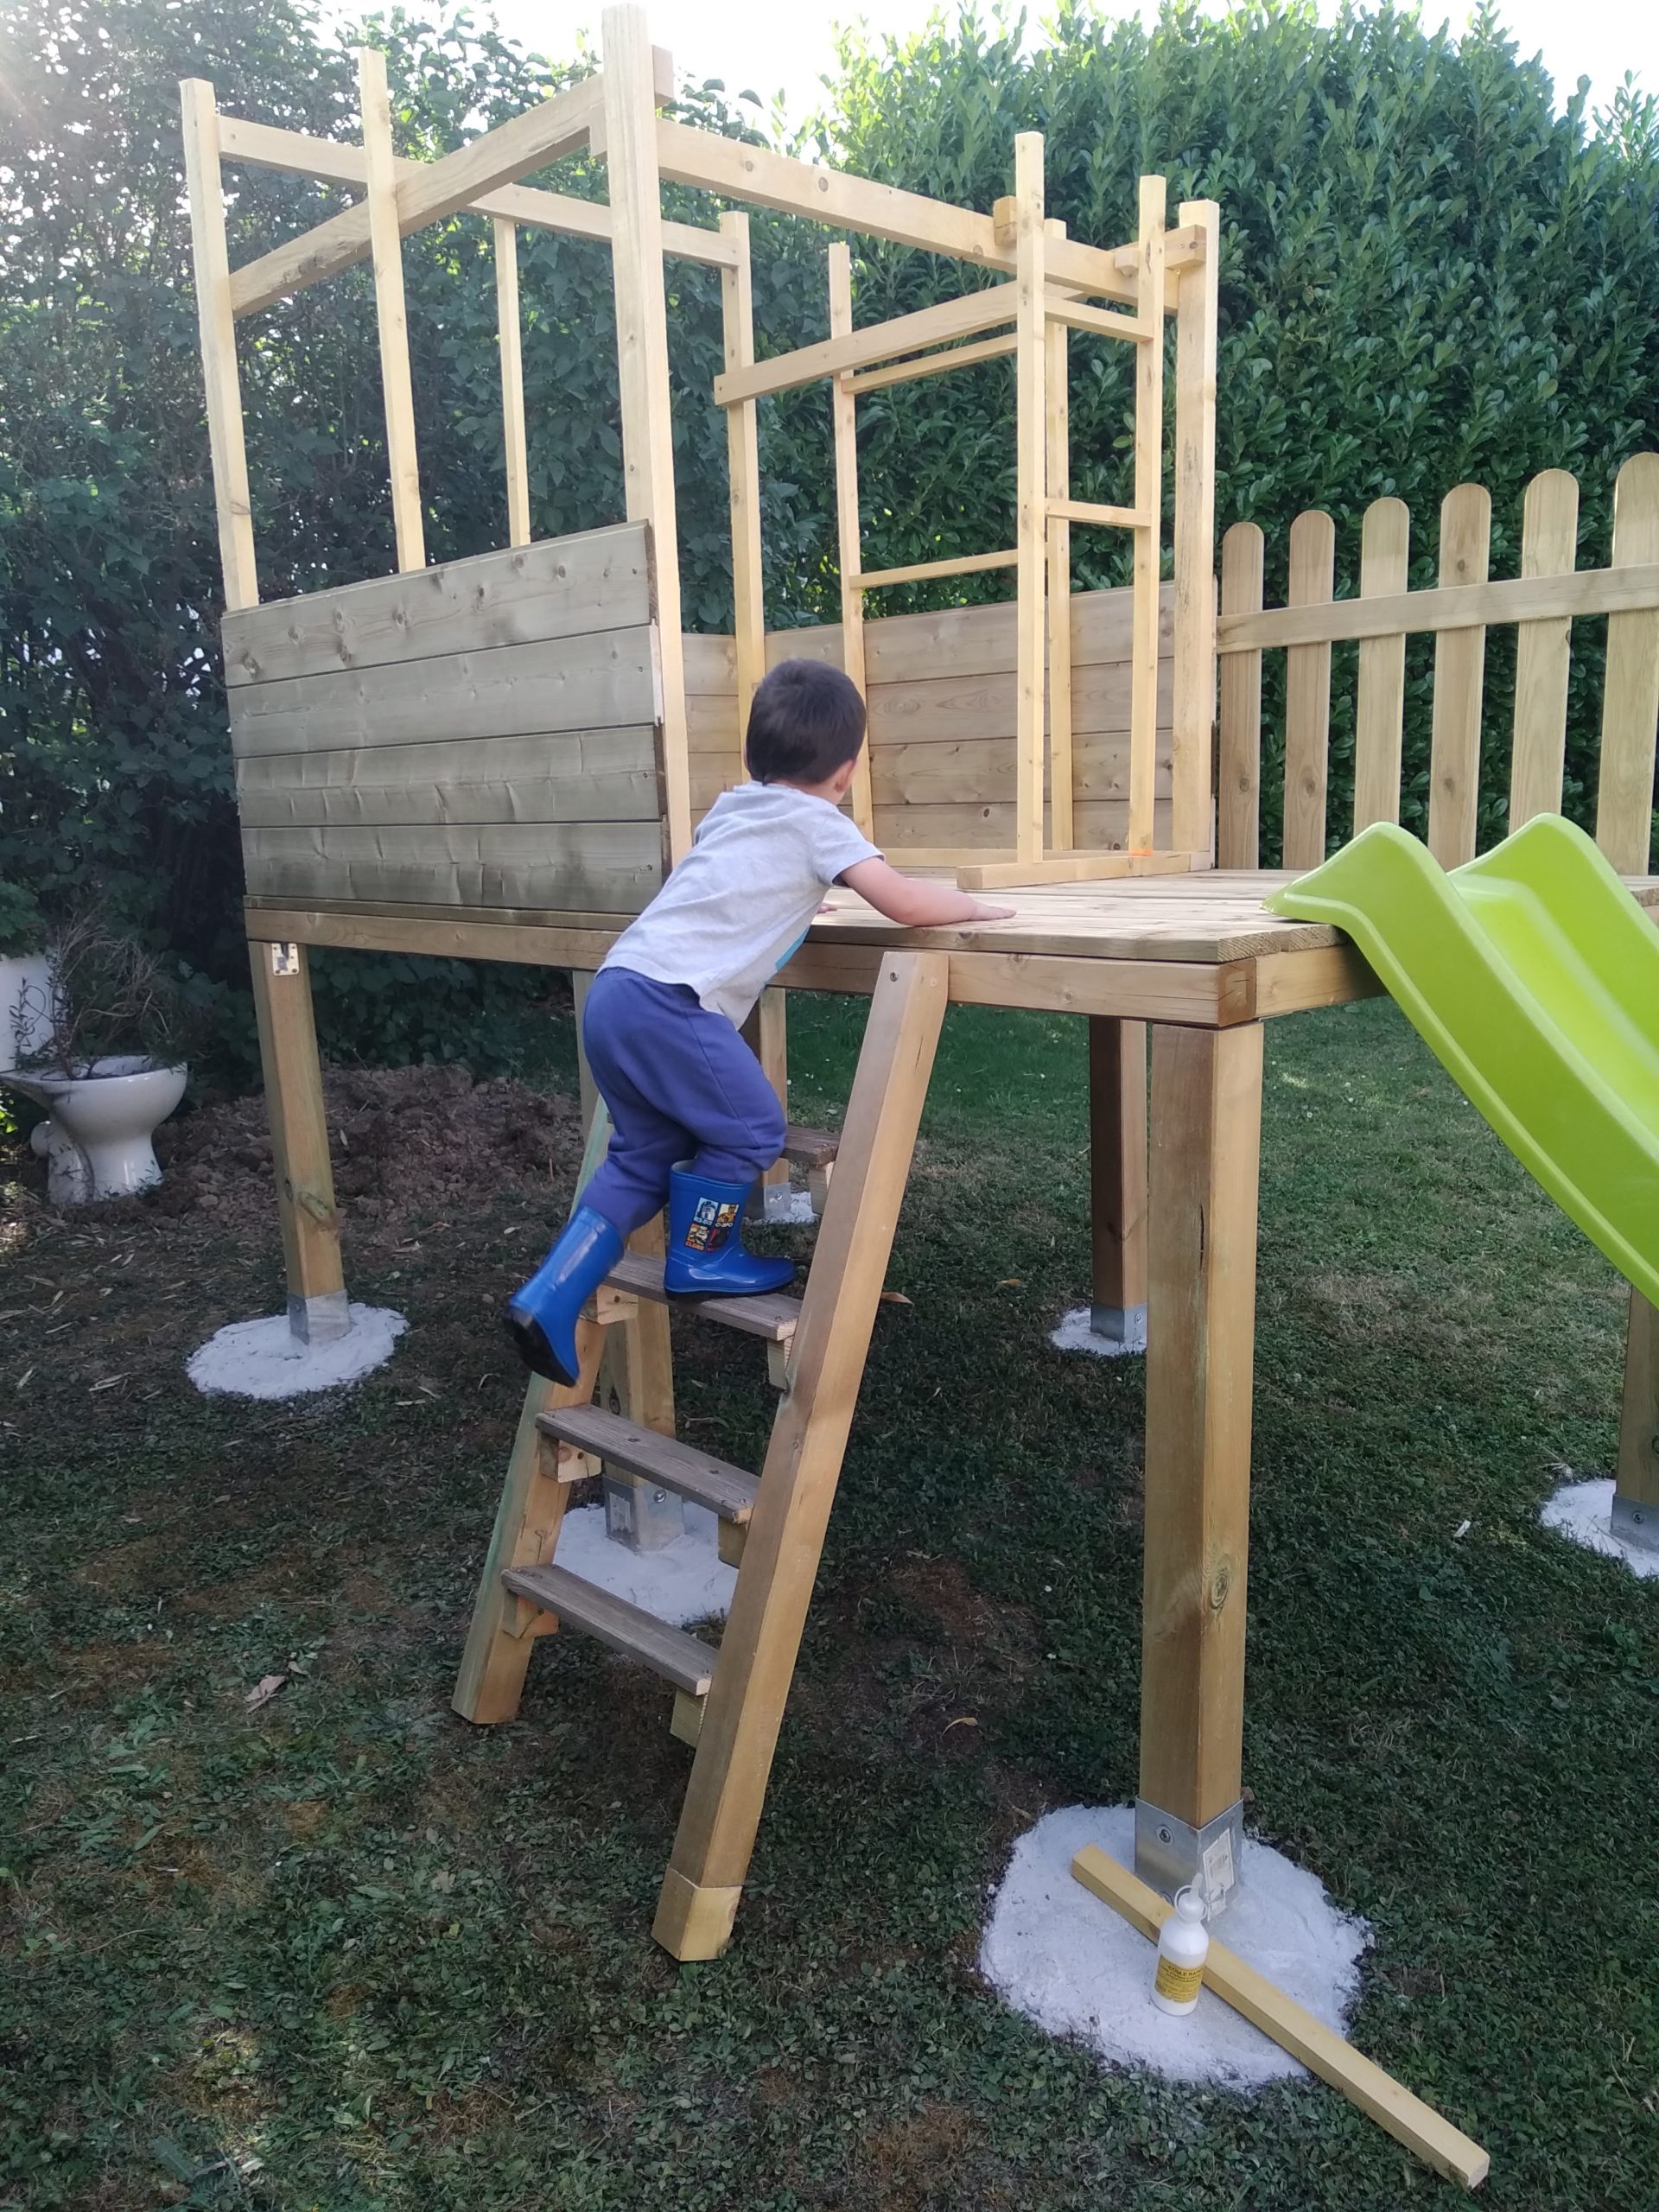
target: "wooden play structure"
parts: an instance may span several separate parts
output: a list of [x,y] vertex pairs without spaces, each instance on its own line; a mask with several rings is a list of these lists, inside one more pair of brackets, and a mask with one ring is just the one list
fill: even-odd
[[[754,683],[783,652],[836,659],[866,690],[872,737],[854,809],[893,857],[1007,896],[1013,922],[906,934],[842,893],[756,1014],[762,1060],[784,1089],[783,992],[820,989],[868,997],[869,1025],[839,1135],[791,1133],[823,1205],[804,1296],[710,1301],[702,1312],[765,1343],[780,1404],[758,1477],[678,1443],[659,1227],[640,1233],[582,1325],[578,1387],[529,1386],[454,1697],[480,1724],[512,1717],[539,1634],[581,1627],[656,1669],[675,1690],[671,1726],[696,1751],[654,1932],[678,1958],[715,1956],[731,1933],[855,1402],[941,1023],[950,1001],[1074,1013],[1089,1021],[1094,1198],[1092,1305],[1101,1334],[1147,1345],[1146,1562],[1137,1869],[1161,1888],[1196,1878],[1224,1903],[1238,1864],[1262,1024],[1376,988],[1335,931],[1266,915],[1256,844],[1262,652],[1289,652],[1290,867],[1321,855],[1332,639],[1360,637],[1364,804],[1397,806],[1403,632],[1439,633],[1433,830],[1453,849],[1473,836],[1484,626],[1521,621],[1529,677],[1516,753],[1526,805],[1558,792],[1568,619],[1611,610],[1605,844],[1630,874],[1645,874],[1659,664],[1658,461],[1626,468],[1611,569],[1574,573],[1560,487],[1540,493],[1521,582],[1487,584],[1472,493],[1448,501],[1441,590],[1405,596],[1403,515],[1368,524],[1360,600],[1332,600],[1329,522],[1298,523],[1288,609],[1262,611],[1261,536],[1230,532],[1216,615],[1213,512],[1217,211],[1142,179],[1133,241],[1087,245],[1046,219],[1041,138],[1014,141],[1011,196],[976,213],[696,130],[658,113],[672,76],[633,7],[606,10],[601,73],[434,162],[395,157],[381,56],[362,55],[362,146],[325,143],[218,113],[209,86],[184,86],[185,141],[226,605],[224,641],[248,882],[247,915],[295,1329],[316,1339],[349,1327],[306,964],[308,945],[525,962],[570,969],[578,992],[741,766],[740,732]],[[397,575],[260,606],[236,361],[235,321],[362,260],[374,270],[398,565]],[[491,219],[498,258],[509,545],[473,560],[425,565],[399,240],[461,209]],[[1013,546],[906,569],[866,568],[855,472],[859,392],[1013,354],[1017,495]],[[606,530],[531,541],[514,240],[521,225],[609,241],[615,285],[626,514]],[[664,255],[721,268],[736,612],[731,639],[682,634],[669,406]],[[710,228],[662,220],[664,178],[965,264],[961,296],[874,327],[855,325],[849,249],[829,245],[827,340],[757,359],[746,213],[728,204]],[[603,1464],[620,1529],[664,1492],[710,1506],[739,1579],[719,1647],[649,1618],[559,1567],[556,1549],[569,1483]],[[767,636],[761,606],[757,408],[769,393],[827,382],[841,550],[842,623]],[[1134,480],[1122,507],[1072,499],[1065,404],[1068,349],[1076,338],[1136,348]],[[304,236],[230,270],[219,177],[227,161],[328,179],[364,195]],[[1622,1487],[1643,1510],[1659,1509],[1653,1317],[1637,1309]],[[880,619],[887,585],[995,568],[1012,574],[1005,603]],[[1070,532],[1081,526],[1133,533],[1135,583],[1117,593],[1071,593]],[[518,180],[584,148],[607,161],[608,206],[524,187]],[[1212,771],[1218,645],[1222,704],[1218,874]],[[1172,581],[1162,583],[1166,459],[1173,477]]]

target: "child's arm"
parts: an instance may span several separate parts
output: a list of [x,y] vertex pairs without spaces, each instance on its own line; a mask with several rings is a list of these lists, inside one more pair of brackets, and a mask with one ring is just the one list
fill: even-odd
[[950,885],[925,881],[905,875],[877,857],[848,868],[837,879],[862,897],[884,917],[905,926],[915,928],[1009,918],[1014,914],[1012,907],[983,904]]

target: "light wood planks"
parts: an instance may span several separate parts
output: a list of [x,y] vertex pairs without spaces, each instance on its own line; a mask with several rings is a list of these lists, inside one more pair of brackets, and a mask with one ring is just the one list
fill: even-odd
[[[746,730],[753,690],[765,674],[765,625],[761,533],[758,417],[752,400],[726,410],[734,617],[736,710],[739,732]],[[747,366],[753,359],[753,296],[748,216],[741,211],[727,211],[720,217],[721,232],[733,248],[733,264],[721,274],[723,357],[728,372]]]
[[[1325,860],[1331,683],[1331,648],[1327,643],[1294,646],[1287,654],[1283,865],[1294,868],[1314,868]],[[1296,517],[1290,531],[1287,601],[1292,607],[1322,606],[1332,601],[1334,588],[1335,524],[1323,511],[1309,511]]]
[[644,726],[612,730],[571,732],[245,757],[236,763],[238,805],[244,827],[373,823],[657,821],[661,814],[655,728]]
[[531,543],[529,493],[516,225],[511,220],[496,217],[492,225],[496,285],[499,346],[501,373],[504,441],[509,543],[516,548]]
[[[1057,324],[1052,313],[1046,336],[1046,615],[1048,766],[1051,802],[1051,842],[1058,850],[1070,849],[1075,839],[1071,598],[1071,523],[1062,506],[1070,499],[1069,344],[1065,323]],[[1056,218],[1045,224],[1048,238],[1064,238],[1065,226]]]
[[1091,1304],[1111,1313],[1131,1313],[1147,1302],[1147,1025],[1094,1017],[1088,1025],[1090,1167]]
[[426,566],[395,168],[385,54],[376,48],[362,48],[356,54],[366,168],[366,206],[372,264],[391,489],[398,569],[406,571]]
[[[1382,635],[1363,639],[1359,645],[1357,702],[1354,829],[1356,833],[1375,821],[1399,821],[1405,677],[1405,636]],[[1405,592],[1409,561],[1409,512],[1403,502],[1389,497],[1372,503],[1363,522],[1359,592],[1361,601],[1395,596]]]
[[688,1696],[699,1699],[708,1694],[718,1654],[714,1647],[556,1564],[506,1568],[501,1577],[507,1591],[557,1620],[568,1620],[622,1656],[636,1660]]
[[1016,320],[1016,286],[999,285],[981,289],[862,329],[832,333],[830,338],[719,376],[713,387],[715,404],[728,407],[835,377]]
[[[831,380],[831,415],[836,486],[842,663],[845,673],[868,703],[868,680],[864,649],[863,578],[855,398],[852,381],[843,373]],[[833,340],[847,337],[853,331],[850,256],[845,243],[835,242],[828,251],[829,327]],[[874,836],[870,741],[868,730],[866,742],[856,766],[850,797],[854,820],[868,838]]]
[[[1559,811],[1562,795],[1571,645],[1571,619],[1558,617],[1518,625],[1509,815],[1509,829],[1516,830],[1536,813]],[[1576,478],[1562,469],[1544,470],[1528,485],[1524,499],[1521,573],[1526,577],[1572,574],[1576,565],[1580,489]]]
[[1204,239],[1203,258],[1179,276],[1175,287],[1177,312],[1173,541],[1175,683],[1172,740],[1172,843],[1176,849],[1209,855],[1217,836],[1211,780],[1217,693],[1215,545],[1215,464],[1220,212],[1217,202],[1182,202],[1179,213],[1181,226],[1198,230]]
[[1140,1799],[1198,1828],[1236,1804],[1241,1796],[1255,1292],[1263,1030],[1259,1022],[1217,1032],[1160,1026],[1153,1034]]
[[258,598],[250,487],[231,296],[220,164],[220,124],[211,84],[194,78],[181,84],[183,149],[190,213],[194,275],[224,592],[226,609],[251,607]]
[[680,1959],[715,1957],[726,1945],[749,1862],[782,1717],[860,1387],[946,1003],[949,972],[943,955],[906,952],[882,960],[791,1360],[790,1380],[772,1435],[654,1930],[658,1942]]
[[[1213,1936],[1203,1970],[1205,1986],[1338,2090],[1431,2168],[1470,2190],[1478,2187],[1490,2172],[1489,2153]],[[1073,1878],[1155,1943],[1172,1904],[1098,1847],[1084,1846],[1071,1862]]]
[[652,54],[643,12],[635,6],[610,6],[603,10],[603,89],[607,157],[613,230],[612,256],[616,315],[625,494],[627,517],[649,522],[654,539],[666,830],[671,862],[689,850],[691,836],[679,569],[663,258],[662,220]]
[[1036,859],[1043,849],[1045,617],[1044,594],[1047,509],[1045,226],[1043,139],[1039,133],[1021,132],[1015,137],[1015,330],[1016,555],[1015,647],[1016,697],[1014,728],[1015,772],[1014,850],[1021,862]]
[[249,953],[290,1311],[296,1304],[341,1294],[344,1287],[339,1230],[307,954],[303,945],[250,942]]
[[[1440,866],[1450,868],[1473,858],[1476,849],[1485,641],[1484,628],[1469,627],[1440,633],[1436,645],[1431,749],[1428,844]],[[1442,588],[1465,588],[1486,582],[1490,567],[1491,496],[1482,486],[1467,484],[1455,487],[1443,501],[1440,516],[1440,579]]]
[[[1262,702],[1262,656],[1259,649],[1228,655],[1219,664],[1217,864],[1222,868],[1255,868],[1259,863]],[[1229,528],[1223,539],[1220,604],[1222,619],[1258,612],[1262,605],[1265,543],[1261,527],[1253,522],[1239,522]]]
[[[413,164],[414,174],[397,177],[397,223],[403,236],[476,204],[497,188],[583,148],[602,113],[601,83],[588,78],[435,162]],[[231,301],[236,316],[247,315],[371,256],[370,210],[365,200],[232,272]],[[512,213],[505,207],[484,212]]]
[[642,627],[652,620],[651,568],[646,530],[632,522],[435,566],[415,574],[373,579],[226,614],[223,629],[227,685],[236,687],[344,670],[357,671],[458,653]]
[[1647,1525],[1659,1538],[1659,1312],[1637,1293],[1630,1292],[1617,1468],[1616,1495],[1626,1506],[1641,1510]]
[[862,570],[855,580],[860,593],[918,582],[986,572],[1020,565],[1020,553],[1018,548],[950,556],[880,570]]
[[1157,335],[1136,349],[1134,502],[1138,521],[1135,532],[1133,683],[1128,843],[1132,852],[1149,852],[1154,844],[1153,785],[1156,749],[1163,433],[1164,324],[1166,276],[1166,184],[1160,176],[1142,176],[1139,187],[1139,238],[1136,288],[1136,316]]
[[[229,117],[221,118],[221,157],[253,166],[360,187],[366,181],[366,165],[362,149]],[[468,212],[545,232],[609,243],[613,235],[610,212],[606,204],[535,188],[507,184],[472,200]],[[731,265],[730,250],[717,232],[687,224],[664,222],[664,251],[720,269]],[[400,158],[395,165],[400,188],[411,183],[426,164]]]
[[1012,330],[990,338],[954,346],[931,353],[845,375],[846,387],[855,395],[925,378],[1006,356],[1014,352],[1017,341]]
[[[1649,864],[1653,817],[1656,727],[1659,723],[1659,591],[1652,605],[1642,609],[1609,615],[1597,809],[1597,842],[1615,868],[1624,873],[1645,872]],[[1642,454],[1624,462],[1616,480],[1611,559],[1614,572],[1653,569],[1659,562],[1659,454]]]
[[1218,626],[1218,651],[1224,654],[1249,649],[1411,635],[1548,619],[1650,611],[1659,601],[1659,562],[1644,561],[1558,576],[1522,577],[1453,588],[1438,588],[1337,601],[1330,607],[1270,609],[1258,615],[1230,619]]

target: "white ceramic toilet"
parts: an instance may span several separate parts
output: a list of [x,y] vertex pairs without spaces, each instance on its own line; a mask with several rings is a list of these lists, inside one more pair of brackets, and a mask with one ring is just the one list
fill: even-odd
[[180,1104],[188,1073],[182,1066],[159,1066],[142,1055],[99,1058],[82,1078],[39,1072],[4,1074],[3,1081],[46,1108],[52,1118],[35,1129],[31,1141],[35,1151],[48,1161],[48,1198],[58,1205],[121,1196],[141,1191],[162,1179],[151,1139],[154,1130]]

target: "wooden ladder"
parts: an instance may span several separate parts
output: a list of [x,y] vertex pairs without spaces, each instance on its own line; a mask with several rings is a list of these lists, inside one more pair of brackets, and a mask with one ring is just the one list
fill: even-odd
[[[683,1301],[705,1317],[763,1338],[783,1364],[783,1391],[759,1478],[592,1403],[607,1326],[629,1319],[639,1298],[662,1300],[661,1262],[629,1251],[577,1326],[579,1380],[569,1389],[534,1379],[528,1390],[453,1700],[457,1713],[477,1723],[505,1722],[517,1713],[535,1637],[561,1625],[582,1629],[653,1669],[675,1688],[673,1732],[696,1745],[690,1780],[653,1926],[656,1939],[681,1961],[715,1958],[728,1941],[760,1817],[768,1777],[861,1382],[948,995],[948,955],[903,950],[882,957],[804,1294],[799,1302],[784,1296]],[[570,1481],[590,1471],[594,1458],[708,1506],[719,1518],[721,1556],[738,1564],[737,1582],[719,1646],[662,1622],[556,1565],[555,1552]]]

